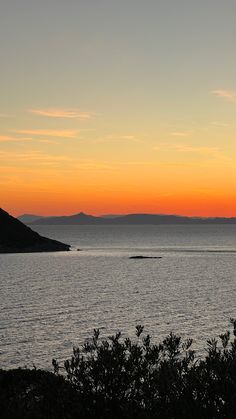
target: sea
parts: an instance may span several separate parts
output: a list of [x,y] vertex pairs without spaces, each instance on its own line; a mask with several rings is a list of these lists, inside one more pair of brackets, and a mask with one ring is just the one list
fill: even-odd
[[[92,336],[94,328],[99,328],[103,339],[121,330],[123,337],[135,337],[135,326],[139,324],[144,325],[144,332],[149,333],[153,342],[158,343],[172,331],[184,338],[193,338],[193,347],[200,356],[204,355],[207,347],[206,341],[230,329],[230,318],[236,318],[236,225],[191,225],[91,226],[33,226],[42,235],[59,240],[72,245],[71,252],[18,254],[0,254],[0,334],[1,338],[0,353],[0,368],[33,367],[50,369],[52,358],[58,359],[61,363],[72,355],[73,348],[81,345]],[[129,259],[137,255],[162,257],[157,259]]]

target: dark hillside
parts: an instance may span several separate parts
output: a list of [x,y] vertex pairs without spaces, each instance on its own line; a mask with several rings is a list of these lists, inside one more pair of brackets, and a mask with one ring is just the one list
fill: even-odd
[[36,252],[59,251],[65,251],[69,250],[70,246],[66,244],[40,236],[39,234],[35,232],[18,220],[10,215],[2,209],[0,207],[0,253],[7,253],[30,252]]

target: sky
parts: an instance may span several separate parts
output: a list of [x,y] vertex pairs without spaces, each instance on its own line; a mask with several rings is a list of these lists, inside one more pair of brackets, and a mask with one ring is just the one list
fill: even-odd
[[236,28],[236,0],[6,0],[0,0],[0,55],[1,59],[0,84],[0,206],[14,215],[33,213],[44,215],[74,214],[81,211],[96,215],[112,213],[158,213],[209,216],[236,216],[236,57],[235,50]]

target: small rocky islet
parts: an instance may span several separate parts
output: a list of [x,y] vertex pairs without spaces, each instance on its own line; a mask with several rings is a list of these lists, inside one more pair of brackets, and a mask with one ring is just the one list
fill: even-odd
[[135,256],[130,256],[129,259],[162,259],[162,256],[149,256],[141,255],[137,255]]

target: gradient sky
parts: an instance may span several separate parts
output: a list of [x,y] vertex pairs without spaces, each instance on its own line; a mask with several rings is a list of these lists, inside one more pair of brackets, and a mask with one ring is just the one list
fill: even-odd
[[236,28],[236,0],[12,0],[11,0],[0,0],[0,55],[1,59],[0,92],[0,206],[15,215],[27,212],[45,215],[75,213],[81,211],[94,214],[141,212],[236,216],[236,57],[235,50]]

